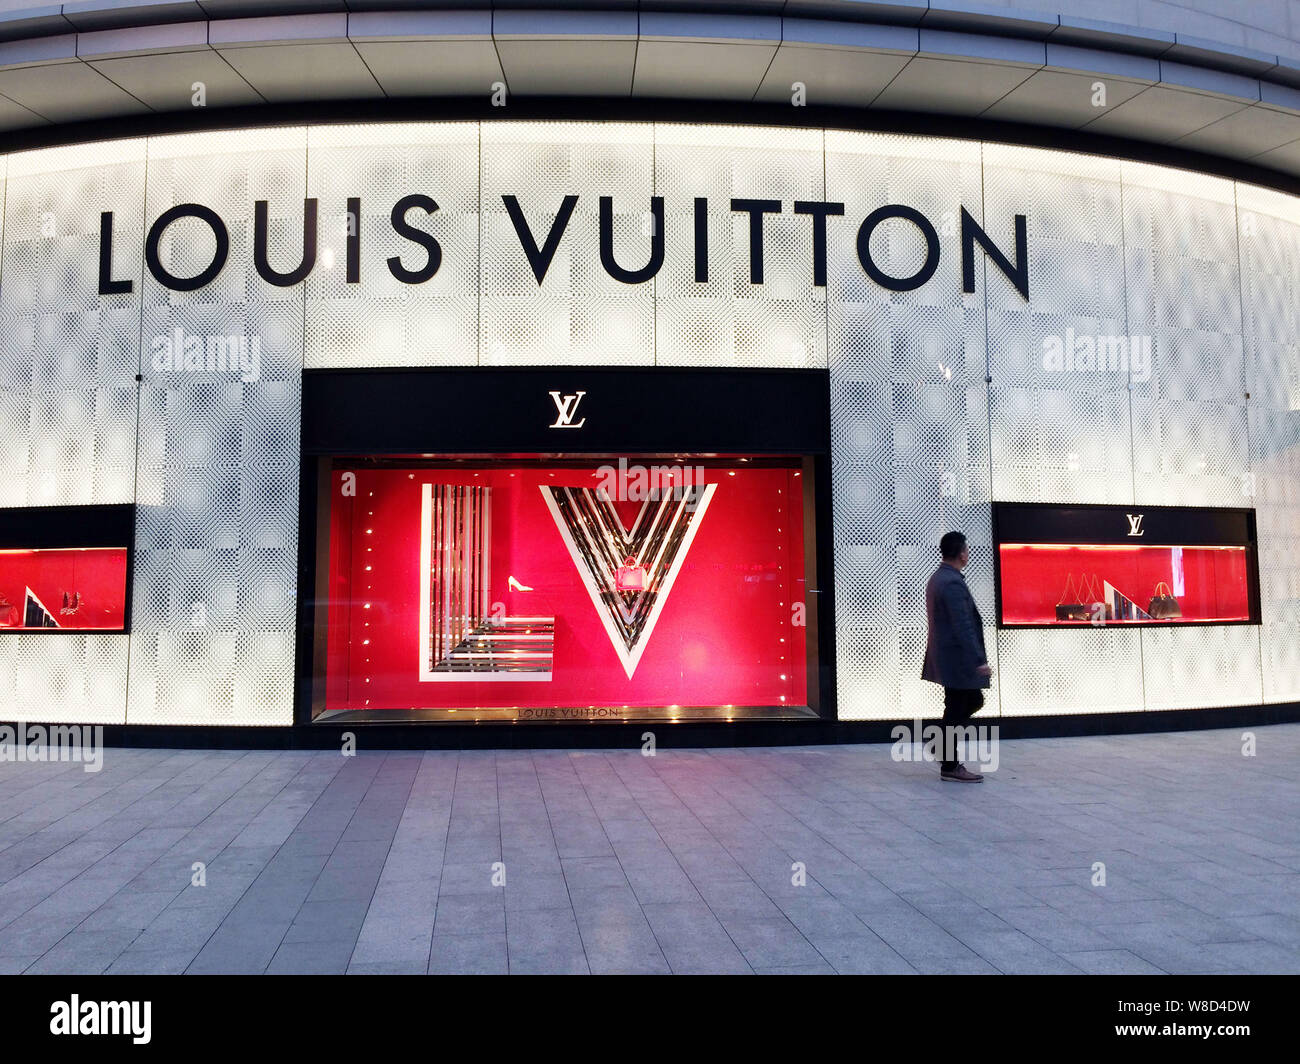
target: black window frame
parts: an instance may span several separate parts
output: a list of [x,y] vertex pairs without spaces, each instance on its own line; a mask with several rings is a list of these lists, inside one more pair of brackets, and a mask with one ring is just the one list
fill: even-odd
[[135,549],[136,508],[135,503],[0,508],[0,549],[51,550],[93,548],[126,549],[123,625],[120,629],[42,627],[0,628],[0,635],[129,635],[132,629]]
[[[1256,509],[1247,507],[1197,507],[1133,504],[1038,503],[993,501],[991,505],[996,627],[1000,630],[1060,630],[1108,628],[1133,629],[1250,626],[1262,625]],[[1132,545],[1135,538],[1128,534],[1130,515],[1143,514],[1143,529],[1142,544],[1153,546],[1240,546],[1246,548],[1249,620],[1155,620],[1127,626],[1111,621],[1100,625],[1037,623],[1007,623],[1003,616],[1001,548],[1004,543],[1034,543],[1076,545]],[[1072,538],[1063,538],[1061,530],[1068,526]],[[1155,523],[1146,526],[1146,518],[1155,515]]]
[[[835,683],[829,385],[826,369],[753,370],[688,368],[559,366],[548,368],[305,369],[303,376],[299,541],[299,603],[295,687],[295,724],[324,725],[332,720],[317,720],[323,703],[324,625],[317,559],[327,557],[329,524],[321,515],[332,459],[358,456],[545,455],[747,454],[805,458],[811,465],[812,481],[804,507],[806,540],[816,567],[808,572],[809,595],[806,619],[817,660],[809,678],[807,719],[745,720],[756,726],[834,722],[837,718]],[[550,392],[568,396],[586,393],[576,418],[588,418],[581,430],[556,430],[557,406]],[[557,721],[514,722],[484,720],[472,727],[557,726]],[[718,725],[722,718],[704,718],[680,726]],[[439,727],[454,727],[446,721],[420,721]],[[618,722],[589,722],[600,727],[618,726]]]

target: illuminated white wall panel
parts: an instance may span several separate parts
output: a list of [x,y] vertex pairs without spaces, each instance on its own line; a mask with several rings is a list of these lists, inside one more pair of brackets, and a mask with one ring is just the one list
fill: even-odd
[[[665,265],[655,284],[655,357],[658,365],[809,368],[826,366],[825,290],[813,284],[813,232],[810,218],[792,213],[796,201],[823,201],[823,133],[819,130],[764,129],[756,130],[661,124],[655,126],[654,153],[655,191],[665,199],[666,225]],[[763,217],[763,284],[751,284],[750,213],[729,210],[734,199],[779,200],[784,210]],[[694,197],[708,197],[708,280],[695,279]]]
[[[101,209],[113,208],[115,235],[130,247],[142,242],[145,141],[138,139],[103,145],[64,147],[6,157],[0,271],[0,507],[125,503],[134,497],[141,258],[128,252],[117,262],[118,276],[135,278],[132,294],[98,296],[96,283]],[[63,722],[122,723],[125,717],[128,638],[120,634],[78,634],[54,637],[17,633],[0,636],[0,717]]]
[[[0,718],[286,725],[292,718],[302,368],[583,365],[828,368],[832,422],[836,645],[842,719],[936,716],[941,692],[919,678],[925,636],[923,592],[944,530],[962,528],[973,548],[969,575],[996,673],[988,713],[1029,714],[1153,709],[1300,699],[1300,200],[1277,192],[1181,171],[1062,152],[904,135],[639,123],[467,122],[322,126],[138,139],[1,156],[5,208],[0,223],[0,507],[137,502],[132,634],[128,636],[0,636]],[[996,631],[989,500],[1258,507],[1263,625],[1190,630]],[[163,287],[143,267],[146,224],[182,202],[210,206],[230,229],[230,258],[214,282],[189,293]],[[937,271],[915,290],[892,291],[868,279],[857,257],[858,225],[886,203],[916,208],[940,233]],[[1027,215],[1029,300],[977,250],[974,293],[962,292],[960,213],[963,207],[1011,255],[1014,214]],[[301,256],[303,197],[319,200],[318,260],[306,280],[284,288],[266,283],[253,267],[253,201],[269,201],[271,265],[288,270]],[[1115,372],[1050,366],[1046,347],[1080,339],[1149,343],[1151,365]],[[160,359],[174,339],[257,341],[256,372],[198,371]],[[651,198],[664,197],[664,263],[654,279],[632,285],[609,276],[600,261],[599,197],[613,197],[613,255],[625,270],[645,265],[656,235]],[[419,285],[400,282],[386,260],[417,269],[426,252],[392,230],[392,204],[415,192],[438,204],[405,216],[441,248],[439,270]],[[159,248],[162,265],[182,276],[202,269],[215,246],[203,223],[187,218],[170,227]],[[543,243],[566,194],[579,199],[539,285],[502,198],[517,195],[533,238]],[[870,241],[871,256],[889,275],[908,276],[925,260],[917,228],[892,219]],[[812,219],[792,212],[798,200],[844,202],[845,216],[830,219],[826,286],[813,283]],[[100,211],[114,211],[112,277],[133,282],[130,294],[96,295]],[[764,283],[750,284],[750,221],[732,199],[779,201],[763,225]],[[694,198],[707,196],[708,279],[696,281]],[[360,281],[347,283],[348,197],[359,197]]]
[[[297,265],[302,257],[306,132],[305,128],[153,138],[149,146],[147,213],[151,220],[176,203],[197,202],[212,208],[230,227],[230,260],[215,282],[192,292],[175,292],[145,275],[136,558],[127,720],[132,723],[284,724],[292,719],[301,374],[304,344],[304,286],[280,287],[266,283],[253,268],[253,201],[268,200],[268,261],[281,272]],[[199,372],[158,366],[160,345],[179,331],[187,339],[232,335],[258,347],[256,372]],[[161,263],[176,276],[194,275],[210,262],[215,240],[197,220],[180,220],[169,229],[160,249]]]
[[[479,253],[478,126],[470,123],[319,127],[309,129],[307,151],[308,195],[320,200],[320,267],[307,278],[306,367],[474,365],[478,355]],[[437,273],[419,285],[403,283],[385,265],[395,255],[404,269],[417,271],[427,267],[427,251],[396,233],[390,219],[395,203],[414,192],[427,196],[438,208],[431,212],[414,205],[405,214],[406,222],[435,238],[442,253]],[[349,224],[356,224],[365,265],[359,284],[346,283],[346,249]],[[359,221],[348,223],[346,201],[352,196],[362,200]]]
[[1141,631],[1145,708],[1153,710],[1253,704],[1262,701],[1259,642],[1260,628],[1246,625],[1153,628]]
[[1155,350],[1154,372],[1149,381],[1133,381],[1134,472],[1143,489],[1135,501],[1173,505],[1242,505],[1241,479],[1249,468],[1242,336],[1242,316],[1232,181],[1128,162],[1122,164],[1127,302],[1130,332],[1152,334]]
[[[654,290],[650,283],[630,285],[614,279],[601,268],[599,256],[599,196],[612,196],[614,253],[619,266],[634,271],[648,262],[653,225],[650,212],[654,186],[654,150],[652,126],[506,122],[481,125],[482,272],[479,362],[486,366],[555,364],[649,365],[654,363]],[[502,197],[516,197],[537,247],[542,247],[568,194],[579,198],[541,283],[537,281]]]
[[[983,221],[980,144],[888,135],[828,132],[826,136],[827,199],[846,203],[846,218],[831,227],[828,297],[828,360],[832,392],[833,482],[840,715],[843,720],[941,714],[941,689],[920,679],[925,640],[924,585],[933,569],[938,538],[951,527],[966,530],[973,560],[967,576],[986,624],[985,643],[996,658],[991,544],[984,306],[978,295],[963,295],[957,226],[962,207]],[[857,258],[858,225],[873,211],[889,203],[914,207],[943,233],[937,270],[921,287],[902,293],[883,288],[867,278]],[[887,275],[902,278],[916,274],[926,260],[925,239],[911,222],[892,218],[881,223],[870,239],[871,257]],[[997,689],[990,691],[990,708],[997,710]]]
[[134,491],[135,385],[138,357],[140,255],[130,250],[119,258],[119,275],[137,280],[133,294],[97,296],[96,274],[102,209],[113,209],[115,234],[130,248],[138,249],[142,242],[145,140],[131,140],[102,145],[64,147],[8,156],[0,292],[0,398],[4,421],[0,439],[0,505],[25,506],[129,502]]
[[1005,221],[1016,213],[1026,213],[1031,284],[1028,302],[995,270],[984,267],[983,276],[991,281],[988,292],[993,497],[1004,501],[1121,503],[1133,501],[1132,440],[1129,410],[1129,368],[1088,368],[1079,354],[1129,338],[1125,300],[1121,187],[1119,162],[1066,153],[1020,149],[991,144],[984,147],[985,209],[990,217]]
[[1256,509],[1259,534],[1262,625],[1260,630],[1264,701],[1282,701],[1300,698],[1300,200],[1274,191],[1239,183],[1237,190],[1237,232],[1240,251],[1245,355],[1252,468],[1242,488]]
[[1004,715],[1059,715],[1104,712],[1129,712],[1144,709],[1143,678],[1138,631],[1090,626],[1088,630],[1009,629],[999,632],[996,682],[1001,689]]
[[[1060,152],[1019,149],[991,144],[984,146],[985,209],[991,219],[1025,213],[1031,294],[1027,302],[998,270],[986,264],[980,274],[980,288],[987,286],[990,419],[993,497],[1004,501],[1112,503],[1132,502],[1134,488],[1130,397],[1129,326],[1125,303],[1121,173],[1117,161]],[[1139,641],[1135,633],[1090,633],[1074,640],[1049,631],[998,632],[998,684],[1004,713],[1063,713],[1143,709]],[[1097,365],[1096,352],[1122,344],[1125,357]]]

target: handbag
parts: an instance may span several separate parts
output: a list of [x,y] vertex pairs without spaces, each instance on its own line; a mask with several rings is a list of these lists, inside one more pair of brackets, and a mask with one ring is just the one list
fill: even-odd
[[638,565],[634,556],[627,556],[623,565],[616,570],[616,587],[618,591],[645,591],[646,579],[646,571],[644,566]]
[[1182,614],[1181,607],[1174,595],[1168,583],[1162,581],[1157,583],[1147,609],[1148,614],[1154,619],[1161,619],[1180,618]]
[[[1095,575],[1081,574],[1079,586],[1075,587],[1073,573],[1067,577],[1067,584],[1056,607],[1056,620],[1061,621],[1093,622],[1095,607],[1100,604],[1104,605],[1106,621],[1113,619],[1113,608],[1111,604],[1104,601]],[[1067,601],[1072,594],[1077,601]]]
[[1114,619],[1114,604],[1105,598],[1103,582],[1096,574],[1091,574],[1089,578],[1087,601],[1089,608],[1089,621],[1095,621],[1095,608],[1099,605],[1104,606],[1104,619],[1109,621]]
[[1057,621],[1085,621],[1089,619],[1090,609],[1088,605],[1078,600],[1082,597],[1081,593],[1075,586],[1073,574],[1068,574],[1066,586],[1061,595],[1055,608]]

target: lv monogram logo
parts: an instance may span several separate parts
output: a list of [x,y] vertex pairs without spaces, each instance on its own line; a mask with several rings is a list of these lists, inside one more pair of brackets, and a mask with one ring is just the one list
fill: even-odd
[[582,398],[586,395],[585,391],[578,391],[574,394],[564,395],[558,391],[550,391],[549,394],[556,406],[557,414],[555,422],[547,426],[552,429],[574,429],[581,428],[585,423],[585,417],[576,423],[572,422]]
[[1128,537],[1142,537],[1145,533],[1141,526],[1145,514],[1138,514],[1126,514],[1129,524]]

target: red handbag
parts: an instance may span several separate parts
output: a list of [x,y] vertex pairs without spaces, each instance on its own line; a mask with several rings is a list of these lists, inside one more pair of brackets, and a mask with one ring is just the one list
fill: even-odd
[[627,556],[623,565],[618,568],[615,574],[617,591],[644,591],[646,584],[646,571],[644,567],[637,564],[634,556]]

